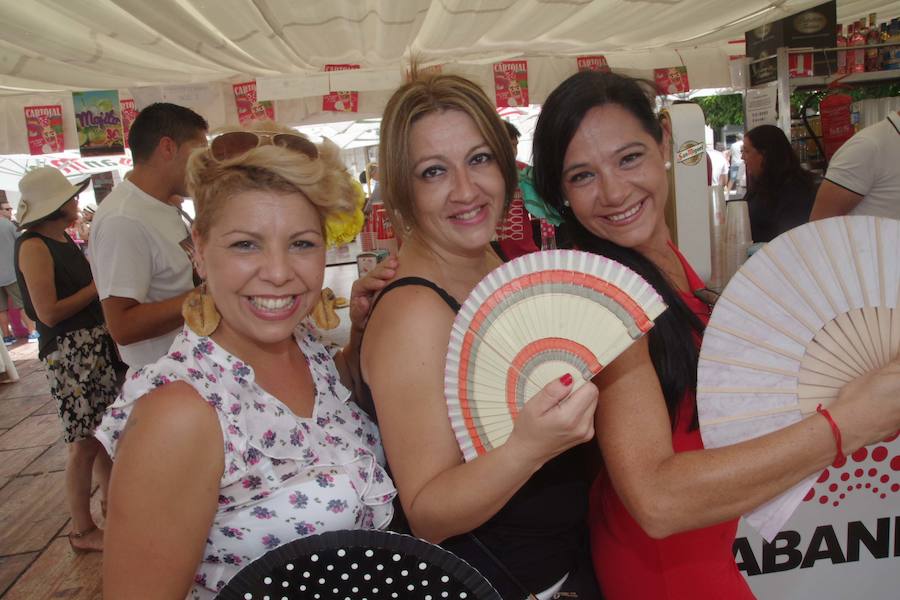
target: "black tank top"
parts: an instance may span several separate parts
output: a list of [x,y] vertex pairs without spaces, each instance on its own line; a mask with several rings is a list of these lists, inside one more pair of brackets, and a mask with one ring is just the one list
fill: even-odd
[[77,313],[51,327],[40,321],[37,317],[25,279],[19,268],[19,253],[21,245],[28,239],[37,238],[44,242],[50,253],[53,261],[54,277],[57,298],[61,300],[74,294],[92,282],[92,276],[89,263],[83,253],[66,233],[66,243],[54,240],[38,233],[29,231],[18,238],[15,245],[15,268],[17,279],[22,295],[25,312],[35,323],[39,335],[39,357],[43,358],[57,349],[57,337],[79,329],[92,328],[105,322],[99,299],[95,298],[90,304]]
[[[582,444],[563,453],[545,464],[515,493],[501,510],[474,531],[445,540],[440,545],[470,563],[491,582],[503,598],[515,599],[525,597],[522,587],[533,594],[548,588],[575,569],[581,553],[585,552],[585,538],[587,530],[589,444]],[[436,292],[455,313],[461,308],[459,302],[445,290],[429,280],[416,277],[405,277],[397,280],[386,286],[374,303],[372,311],[389,290],[408,285],[424,286]],[[368,385],[364,380],[361,404],[375,419],[374,406]],[[397,511],[402,511],[398,502],[395,507]]]

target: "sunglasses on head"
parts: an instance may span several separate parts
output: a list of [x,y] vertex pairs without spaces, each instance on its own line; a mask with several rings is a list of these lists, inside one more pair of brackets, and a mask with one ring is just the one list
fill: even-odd
[[316,160],[318,156],[318,149],[310,140],[298,134],[277,132],[251,131],[233,131],[220,134],[213,139],[210,145],[210,151],[213,157],[218,160],[226,160],[237,157],[249,151],[266,143],[304,154],[311,160]]

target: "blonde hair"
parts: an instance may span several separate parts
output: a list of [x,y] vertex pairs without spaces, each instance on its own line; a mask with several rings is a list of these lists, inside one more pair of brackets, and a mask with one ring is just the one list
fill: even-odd
[[[224,205],[223,200],[245,191],[271,191],[285,194],[300,193],[310,201],[318,212],[324,233],[326,220],[333,217],[344,218],[357,210],[357,192],[340,157],[340,150],[334,143],[327,140],[317,146],[319,156],[316,160],[293,150],[269,144],[259,146],[233,158],[218,161],[207,148],[195,150],[189,160],[187,170],[187,186],[195,205],[196,218],[193,226],[202,239],[206,239],[210,228]],[[261,121],[245,129],[233,128],[221,132],[244,130],[287,133],[301,135],[293,130],[270,121]]]
[[494,155],[505,182],[505,207],[509,204],[518,183],[514,152],[506,129],[495,108],[478,85],[462,77],[447,74],[419,75],[413,65],[412,80],[395,91],[385,109],[381,126],[379,152],[379,180],[384,189],[383,201],[393,217],[412,229],[417,225],[413,209],[414,202],[412,190],[412,163],[410,155],[410,135],[413,124],[425,115],[446,110],[459,110],[471,118]]

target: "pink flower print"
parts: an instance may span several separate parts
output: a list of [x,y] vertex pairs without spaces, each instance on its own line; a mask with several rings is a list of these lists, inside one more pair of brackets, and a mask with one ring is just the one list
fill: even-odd
[[271,430],[267,430],[262,437],[262,445],[266,448],[271,448],[274,446],[276,438],[276,433]]
[[335,514],[343,513],[348,507],[347,501],[340,499],[332,499],[328,503],[325,509]]
[[200,585],[198,586],[206,587],[207,583],[207,579],[206,574],[202,574],[198,573],[199,574],[195,574],[194,580],[195,584]]
[[200,380],[204,378],[204,376],[202,372],[196,369],[192,368],[188,368],[187,372],[190,378],[196,380]]
[[303,509],[307,507],[308,503],[308,497],[304,494],[300,492],[292,492],[289,497],[289,501],[293,507],[299,509]]
[[253,404],[253,408],[258,412],[262,412],[266,409],[266,404],[256,400],[254,400]]
[[330,434],[326,434],[324,439],[326,443],[332,446],[338,446],[342,444],[342,438],[338,436],[334,436]]
[[367,469],[363,468],[358,468],[358,474],[359,478],[363,481],[368,481],[369,474],[368,473]]
[[169,356],[171,359],[177,361],[175,362],[184,363],[186,360],[186,356],[182,353],[179,351],[173,351]]
[[227,527],[221,527],[219,531],[223,536],[230,538],[235,538],[239,540],[243,540],[243,532],[239,529]]
[[213,374],[209,372],[206,376],[207,380],[212,383],[216,383],[218,381],[217,377]]
[[323,488],[334,487],[334,478],[332,475],[325,473],[319,473],[315,479],[318,485]]
[[252,509],[251,514],[254,517],[258,519],[265,520],[270,519],[277,516],[276,512],[261,506],[257,506]]
[[304,439],[304,435],[300,429],[296,427],[291,429],[290,438],[290,444],[297,447],[302,446]]
[[171,382],[169,378],[163,375],[158,375],[153,377],[150,384],[154,387],[160,387]]
[[242,486],[246,489],[256,490],[260,488],[262,484],[262,480],[259,476],[249,475],[242,480]]
[[350,415],[353,420],[360,421],[361,417],[359,412],[355,410],[351,410]]
[[205,338],[201,338],[201,340],[194,346],[193,351],[193,355],[197,360],[202,359],[204,355],[208,355],[212,353],[213,349],[213,346],[212,342]]
[[280,479],[281,483],[289,480],[298,475],[298,472],[299,471],[295,470],[281,475]]
[[373,480],[377,483],[383,483],[385,479],[385,472],[379,468],[375,468],[374,473]]
[[245,460],[249,466],[256,465],[262,459],[262,453],[258,449],[250,447],[245,455]]
[[370,433],[366,435],[366,442],[369,446],[373,446],[373,447],[377,445],[377,440],[376,436],[371,433]]
[[229,410],[230,414],[235,415],[239,415],[241,411],[241,404],[239,403],[233,403],[229,408]]
[[253,496],[251,499],[252,502],[258,502],[266,498],[271,494],[267,491],[263,491],[258,494]]
[[217,564],[221,563],[221,561],[220,557],[214,554],[209,554],[204,558],[204,562],[210,563],[213,564]]
[[273,534],[268,534],[262,537],[262,543],[266,549],[272,549],[279,546],[281,544],[281,540]]
[[250,373],[250,368],[243,363],[239,361],[232,364],[232,374],[235,380],[240,383],[246,383],[246,378]]
[[219,495],[218,502],[219,506],[227,506],[233,503],[234,502],[234,498],[229,496]]
[[313,524],[302,521],[294,525],[295,532],[302,536],[310,535],[317,530]]
[[324,417],[318,417],[316,422],[319,427],[323,427],[327,426],[331,424],[331,420],[330,416],[326,416]]
[[241,565],[242,561],[240,557],[234,554],[226,554],[223,558],[223,563],[230,564],[238,566]]
[[359,438],[363,438],[364,434],[365,433],[363,428],[362,427],[358,427],[353,432],[355,436]]
[[207,401],[209,405],[215,408],[221,408],[222,404],[222,399],[220,395],[216,393],[210,393],[207,397]]
[[342,425],[346,424],[346,420],[339,415],[340,414],[335,414],[334,417],[334,421],[339,424]]
[[127,419],[128,415],[125,411],[119,408],[114,408],[110,410],[110,415],[113,419],[120,420]]

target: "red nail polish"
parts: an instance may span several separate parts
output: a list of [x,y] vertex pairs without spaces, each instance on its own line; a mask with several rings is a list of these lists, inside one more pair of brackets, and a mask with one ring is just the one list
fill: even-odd
[[564,386],[568,386],[572,385],[573,381],[573,376],[568,373],[564,375],[559,379]]

